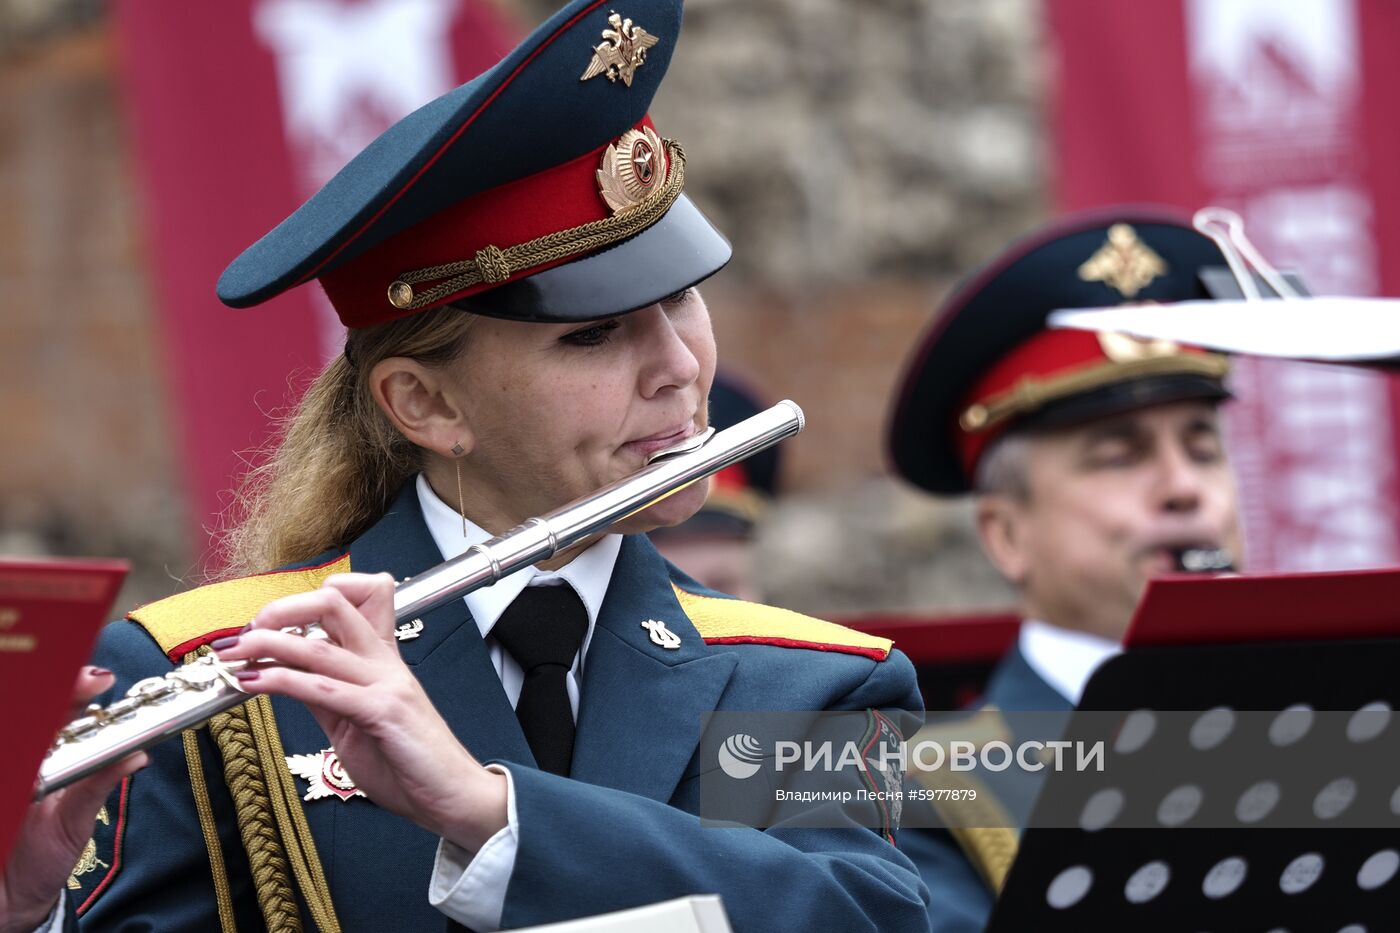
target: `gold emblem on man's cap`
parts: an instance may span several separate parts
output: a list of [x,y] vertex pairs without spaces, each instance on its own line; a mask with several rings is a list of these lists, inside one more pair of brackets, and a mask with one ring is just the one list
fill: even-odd
[[604,41],[594,48],[592,60],[579,80],[585,81],[605,73],[611,83],[620,79],[630,88],[636,70],[644,64],[647,50],[658,43],[659,39],[633,23],[630,18],[623,18],[613,11],[607,19],[611,27],[603,30],[602,35]]
[[1172,356],[1181,352],[1180,345],[1173,341],[1165,339],[1143,339],[1125,333],[1104,331],[1097,333],[1098,341],[1106,357],[1116,363],[1125,363],[1155,358]]
[[604,151],[597,174],[600,193],[615,215],[634,208],[646,201],[663,186],[666,175],[662,141],[657,133],[649,127],[628,131]]
[[1117,223],[1110,227],[1105,244],[1078,268],[1079,279],[1087,282],[1100,281],[1118,291],[1126,298],[1131,299],[1154,279],[1166,273],[1168,268],[1164,260],[1139,239],[1134,228],[1125,223]]

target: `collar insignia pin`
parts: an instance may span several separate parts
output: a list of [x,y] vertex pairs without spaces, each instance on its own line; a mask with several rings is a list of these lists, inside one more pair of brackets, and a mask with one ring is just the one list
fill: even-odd
[[394,632],[395,639],[401,642],[415,639],[419,637],[424,627],[424,624],[421,619],[415,619],[397,626]]
[[354,783],[339,760],[333,747],[317,753],[285,756],[290,772],[308,782],[308,789],[302,800],[307,802],[337,795],[344,802],[355,796],[368,797]]
[[1079,279],[1086,282],[1100,281],[1116,290],[1127,299],[1131,299],[1156,278],[1168,272],[1167,262],[1139,239],[1133,227],[1125,223],[1116,223],[1109,228],[1106,243],[1078,268]]
[[650,640],[655,644],[667,650],[678,650],[681,645],[680,637],[668,629],[664,622],[652,619],[641,622],[641,627],[649,632]]
[[603,42],[593,48],[593,57],[579,80],[585,81],[604,73],[611,83],[621,79],[625,86],[630,87],[636,70],[645,63],[646,51],[658,43],[659,39],[633,23],[630,18],[624,19],[614,12],[607,17],[610,27],[602,31]]

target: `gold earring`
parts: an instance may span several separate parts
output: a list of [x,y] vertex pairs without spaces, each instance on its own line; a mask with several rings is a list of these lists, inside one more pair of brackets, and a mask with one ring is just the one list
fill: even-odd
[[461,469],[461,459],[465,451],[460,443],[455,443],[451,449],[451,453],[455,456],[456,479],[459,504],[459,513],[462,519],[462,531],[464,539],[468,534],[464,504],[464,498],[462,492]]

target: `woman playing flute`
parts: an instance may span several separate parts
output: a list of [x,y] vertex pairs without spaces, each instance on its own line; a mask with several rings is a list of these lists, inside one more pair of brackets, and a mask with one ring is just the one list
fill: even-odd
[[[233,539],[235,577],[142,608],[105,631],[96,659],[77,692],[108,696],[210,648],[223,660],[269,659],[238,674],[251,703],[36,803],[0,886],[2,929],[73,928],[140,930],[509,928],[580,917],[697,893],[720,893],[736,929],[924,930],[923,889],[886,826],[707,828],[699,816],[701,718],[710,711],[919,709],[912,667],[882,639],[704,590],[658,556],[643,533],[687,519],[704,501],[704,483],[686,488],[578,546],[395,629],[393,585],[486,539],[640,469],[651,455],[703,430],[716,352],[708,312],[695,286],[727,262],[730,247],[683,194],[684,152],[658,135],[645,113],[677,42],[680,0],[636,0],[617,7],[577,0],[544,24],[494,68],[397,123],[290,217],[235,260],[218,283],[221,299],[241,308],[316,278],[348,329],[345,347],[306,391],[273,456],[250,477],[246,520]],[[315,622],[330,638],[317,642],[281,630]],[[91,840],[91,871],[70,875]]]

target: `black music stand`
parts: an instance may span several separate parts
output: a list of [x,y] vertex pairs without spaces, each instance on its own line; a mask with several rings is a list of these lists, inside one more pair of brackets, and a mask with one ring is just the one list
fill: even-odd
[[1397,929],[1400,913],[1400,714],[1400,603],[1400,571],[1154,581],[1130,632],[1125,651],[1095,672],[1065,737],[1107,742],[1104,771],[1060,772],[1048,776],[987,930],[992,931],[1225,931],[1358,933]]

